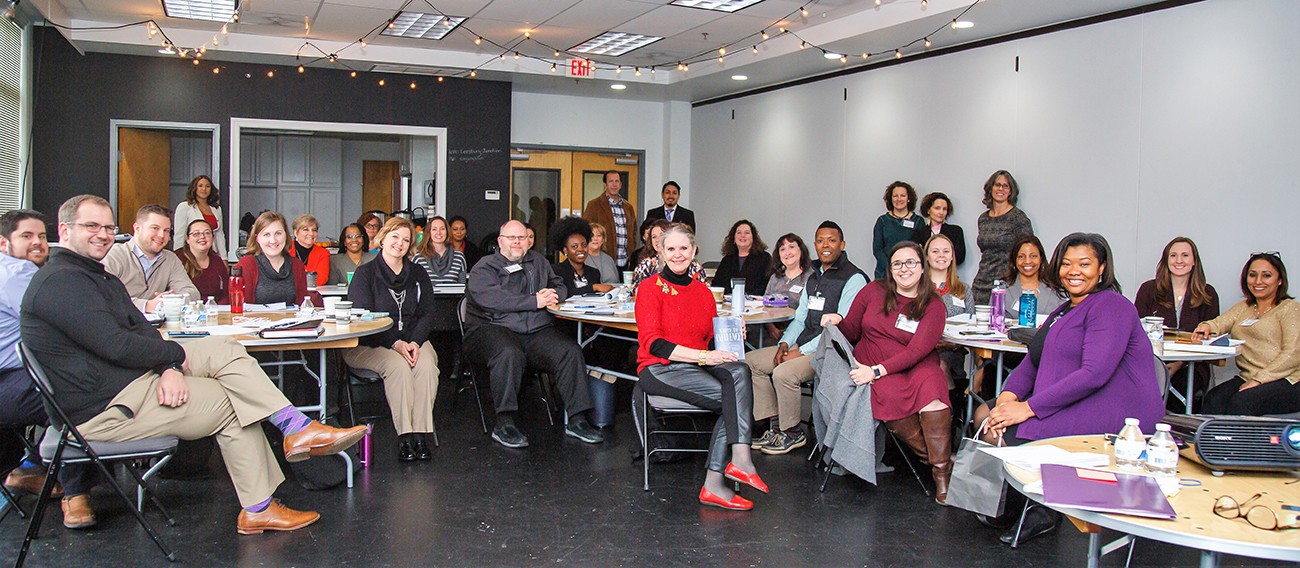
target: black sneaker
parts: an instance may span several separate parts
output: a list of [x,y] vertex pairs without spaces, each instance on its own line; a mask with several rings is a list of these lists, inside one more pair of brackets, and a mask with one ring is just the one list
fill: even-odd
[[590,444],[600,443],[604,441],[603,435],[583,418],[574,418],[565,429],[566,436],[574,437],[583,442]]
[[787,431],[783,431],[779,432],[773,441],[761,449],[764,454],[773,455],[779,455],[787,453],[806,444],[807,438],[805,433],[800,429],[793,434]]
[[517,428],[513,423],[498,423],[490,436],[496,441],[506,447],[515,449],[522,448],[529,446],[528,440]]
[[778,430],[769,429],[759,438],[751,441],[751,449],[756,450],[761,450],[765,447],[769,446],[777,437]]

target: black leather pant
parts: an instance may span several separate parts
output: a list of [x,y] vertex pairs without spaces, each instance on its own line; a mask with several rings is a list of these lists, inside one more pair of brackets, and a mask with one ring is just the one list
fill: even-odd
[[690,363],[673,362],[667,365],[657,364],[646,367],[639,374],[639,387],[647,394],[669,397],[721,414],[714,428],[708,456],[707,469],[722,473],[730,461],[730,444],[749,444],[751,440],[750,428],[752,421],[753,397],[750,368],[743,362],[724,363],[716,366],[704,367]]

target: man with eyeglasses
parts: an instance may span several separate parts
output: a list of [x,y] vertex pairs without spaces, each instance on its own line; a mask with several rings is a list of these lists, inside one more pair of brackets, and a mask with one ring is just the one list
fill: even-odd
[[22,300],[21,339],[47,371],[55,399],[84,437],[93,441],[119,442],[171,435],[187,440],[215,436],[242,508],[235,522],[238,534],[257,534],[267,530],[289,531],[307,526],[319,520],[318,513],[288,509],[271,498],[284,476],[262,429],[265,420],[283,432],[285,459],[290,462],[341,452],[363,438],[369,428],[364,425],[345,430],[332,428],[308,419],[285,398],[245,349],[230,336],[209,337],[182,344],[163,339],[134,306],[120,281],[101,264],[113,243],[113,211],[106,200],[83,194],[67,201],[59,208],[59,247],[52,250],[49,262],[36,273]]
[[846,315],[857,293],[870,281],[865,274],[848,260],[841,228],[836,222],[826,220],[816,230],[814,245],[818,259],[804,288],[794,317],[776,346],[756,350],[746,354],[745,361],[752,369],[755,419],[772,418],[771,428],[761,437],[754,440],[753,446],[766,454],[775,455],[784,454],[806,444],[807,436],[800,426],[801,410],[801,385],[814,379],[811,360],[827,316],[831,314]]
[[[42,401],[14,348],[20,337],[19,318],[22,298],[39,267],[45,263],[49,255],[45,217],[37,211],[18,209],[0,215],[0,266],[0,424],[14,428],[8,431],[0,430],[0,471],[7,470],[24,447],[20,438],[27,426],[43,426],[49,423]],[[93,526],[96,521],[89,504],[88,493],[96,481],[92,470],[84,464],[73,464],[60,469],[59,479],[63,492],[62,506],[65,527],[79,529]],[[38,494],[44,484],[45,472],[38,455],[26,455],[19,467],[12,469],[3,484],[12,491]]]
[[468,278],[466,291],[467,309],[465,347],[466,355],[472,363],[488,368],[497,420],[491,437],[507,448],[524,448],[530,443],[515,425],[514,418],[518,407],[517,398],[526,366],[549,373],[555,379],[563,399],[568,419],[565,434],[587,443],[600,443],[605,439],[586,419],[584,413],[592,407],[582,351],[572,337],[557,330],[547,307],[567,299],[568,291],[547,260],[539,253],[529,250],[528,233],[524,224],[513,220],[502,225],[498,238],[499,252],[483,258],[473,268]]
[[[189,301],[202,300],[200,293],[189,277],[179,257],[167,247],[171,237],[171,211],[161,205],[151,204],[139,208],[133,227],[134,235],[130,241],[113,246],[103,261],[107,271],[120,279],[139,310],[145,313],[156,312],[163,294],[188,294]],[[110,241],[117,231],[117,227],[107,226]]]

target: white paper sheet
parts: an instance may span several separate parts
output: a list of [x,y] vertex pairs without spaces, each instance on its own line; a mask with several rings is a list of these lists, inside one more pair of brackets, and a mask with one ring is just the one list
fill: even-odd
[[1081,467],[1099,467],[1108,465],[1110,461],[1110,455],[1086,452],[1072,452],[1053,446],[1026,446],[980,448],[985,452],[1006,462],[1030,471],[1039,471],[1042,464],[1048,463]]

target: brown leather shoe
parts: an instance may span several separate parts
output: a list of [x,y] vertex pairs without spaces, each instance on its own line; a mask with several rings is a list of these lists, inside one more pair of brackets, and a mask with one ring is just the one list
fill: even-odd
[[954,464],[952,460],[952,413],[950,407],[943,410],[919,413],[921,426],[924,433],[928,457],[932,470],[932,474],[935,485],[935,501],[944,505]]
[[299,432],[285,437],[283,442],[286,460],[290,462],[301,462],[312,456],[320,456],[336,454],[350,447],[362,439],[369,431],[369,426],[362,425],[347,429],[339,429],[330,427],[315,421],[311,421],[306,428]]
[[305,527],[317,521],[320,517],[319,513],[308,511],[295,511],[280,504],[278,500],[272,500],[267,509],[258,513],[250,513],[246,510],[241,510],[237,519],[237,532],[244,535],[259,534],[265,530],[282,531],[290,531]]
[[78,494],[80,495],[64,496],[61,501],[63,516],[63,523],[66,528],[73,529],[82,529],[96,525],[96,519],[92,509],[89,494]]
[[[42,469],[37,469],[30,473],[25,473],[16,468],[10,472],[3,484],[9,489],[38,495],[43,487],[45,479],[45,471]],[[51,497],[63,497],[63,490],[60,483],[56,482],[52,490]]]

